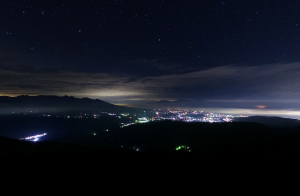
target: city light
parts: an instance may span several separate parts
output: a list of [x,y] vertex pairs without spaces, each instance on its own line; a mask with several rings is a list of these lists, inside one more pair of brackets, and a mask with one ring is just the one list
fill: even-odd
[[167,116],[163,116],[155,117],[154,120],[170,120],[175,121],[194,122],[206,122],[213,123],[228,122],[232,122],[233,120],[233,118],[242,117],[249,117],[247,116],[239,115],[235,115],[221,114],[209,112],[197,111],[180,111],[174,110],[176,111],[168,110],[169,111],[164,113],[168,115]]
[[20,138],[20,140],[32,141],[36,142],[37,141],[42,137],[48,134],[46,133],[41,134],[32,136],[29,136],[24,138]]
[[140,123],[145,123],[149,122],[149,119],[146,117],[141,117],[143,118],[138,118],[137,122]]

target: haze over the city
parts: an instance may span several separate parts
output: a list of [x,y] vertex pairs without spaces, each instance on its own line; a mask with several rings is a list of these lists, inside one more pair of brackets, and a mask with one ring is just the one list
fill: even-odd
[[300,113],[299,95],[300,77],[300,17],[299,13],[300,3],[296,1],[263,1],[259,0],[238,2],[233,0],[215,1],[132,0],[82,1],[40,1],[36,0],[24,1],[12,1],[4,0],[0,8],[2,20],[0,34],[0,96],[41,95],[73,96],[79,98],[85,97],[103,100],[117,105],[152,108],[174,108],[217,112],[235,114],[281,116],[299,119]]

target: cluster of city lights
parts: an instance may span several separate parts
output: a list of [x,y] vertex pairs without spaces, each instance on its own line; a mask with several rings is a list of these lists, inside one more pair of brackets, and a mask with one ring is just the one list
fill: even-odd
[[20,138],[20,140],[34,141],[35,142],[39,140],[39,138],[43,137],[44,136],[48,134],[46,133],[41,134],[32,136],[29,136],[24,138]]
[[[240,117],[246,117],[248,116],[239,115],[233,116],[235,115],[219,114],[209,112],[197,111],[174,111],[168,110],[170,111],[165,111],[161,110],[160,112],[156,112],[157,117],[153,118],[156,120],[169,120],[176,121],[195,122],[208,122],[212,123],[225,122],[232,122],[233,120],[233,118]],[[169,116],[168,117],[164,117],[160,116],[162,114],[169,114]],[[193,115],[198,115],[201,114],[205,116],[197,117]]]

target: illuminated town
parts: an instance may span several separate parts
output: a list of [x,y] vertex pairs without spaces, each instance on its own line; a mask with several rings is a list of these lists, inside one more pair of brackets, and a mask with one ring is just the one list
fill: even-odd
[[[97,114],[93,113],[66,113],[65,115],[53,114],[43,114],[36,112],[31,111],[22,115],[39,117],[46,118],[58,118],[67,120],[70,119],[99,119],[105,117],[114,118],[119,119],[115,122],[119,124],[119,128],[122,128],[136,124],[154,122],[168,120],[172,121],[193,122],[219,123],[226,122],[232,122],[234,118],[238,118],[249,117],[242,115],[235,115],[216,113],[201,111],[172,110],[168,110],[158,109],[159,110],[151,109],[153,110],[148,110],[136,112],[105,112],[99,111]],[[32,141],[36,142],[38,140],[48,134],[44,133],[43,134],[25,137],[19,139],[21,140]],[[107,132],[111,130],[108,127],[102,130]],[[92,135],[96,136],[97,134],[96,132],[92,132]],[[13,115],[17,115],[15,112]]]
[[[154,110],[149,114],[151,115],[147,115],[145,111],[145,117],[137,118],[134,122],[126,123],[121,123],[121,129],[125,126],[127,126],[138,123],[147,123],[151,121],[169,120],[174,121],[195,122],[204,122],[215,123],[228,122],[232,122],[234,117],[235,118],[247,117],[249,116],[239,115],[235,115],[225,114],[215,113],[200,111],[196,111],[174,110],[160,110],[156,111]],[[118,117],[121,118],[121,116]]]
[[219,122],[232,122],[232,119],[236,117],[247,117],[249,116],[237,115],[233,115],[225,114],[215,113],[200,111],[181,111],[183,110],[177,111],[171,111],[173,110],[167,111],[161,111],[157,112],[156,113],[157,117],[154,118],[154,120],[172,120],[190,122],[208,122],[212,123]]

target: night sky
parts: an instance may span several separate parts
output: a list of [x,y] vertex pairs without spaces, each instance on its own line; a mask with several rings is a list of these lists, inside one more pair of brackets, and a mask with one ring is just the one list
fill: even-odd
[[0,96],[37,95],[51,95],[95,98],[121,105],[158,108],[162,107],[199,108],[215,111],[248,114],[288,115],[300,116],[300,35],[300,2],[285,0],[254,0],[248,1],[226,0],[222,1],[204,0],[72,0],[0,0]]

